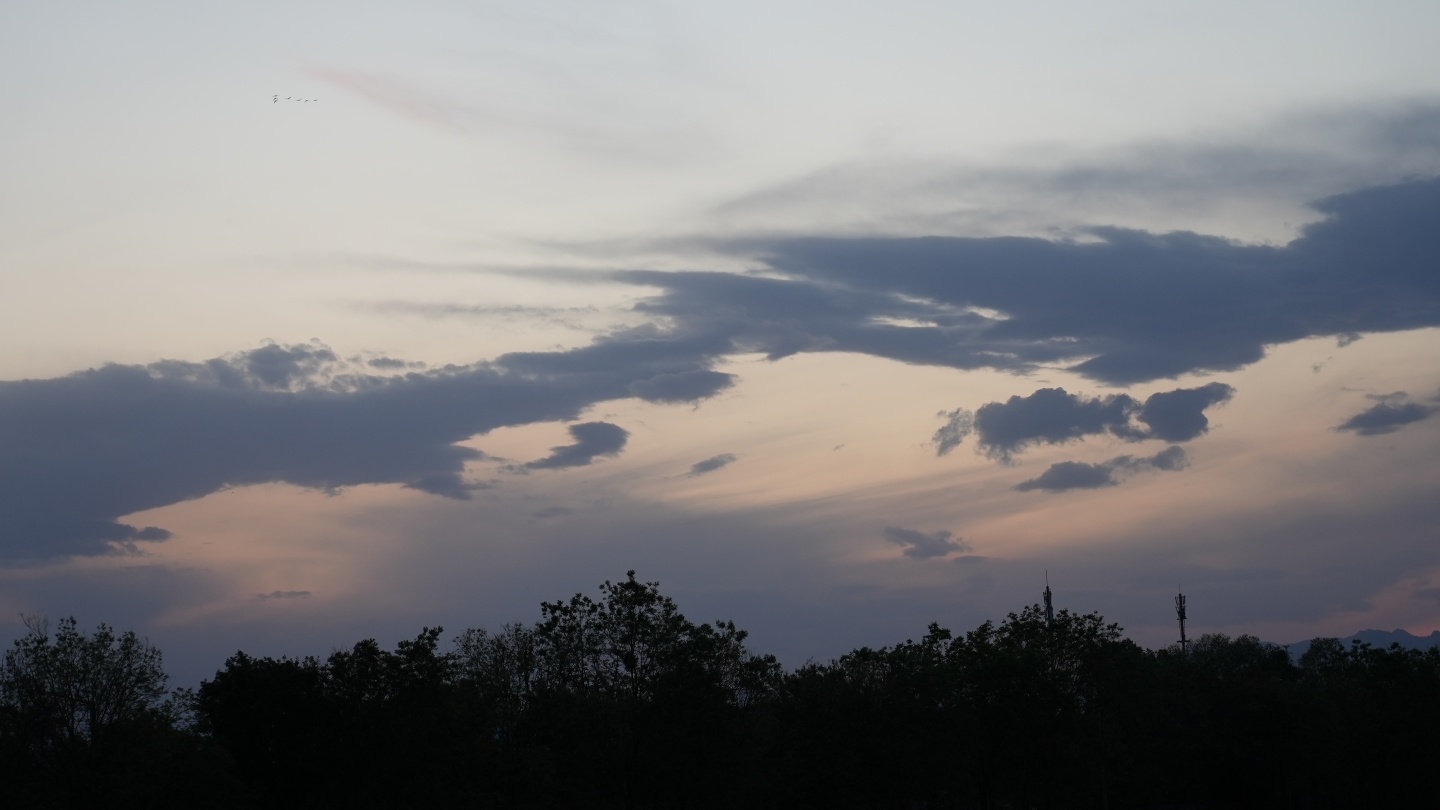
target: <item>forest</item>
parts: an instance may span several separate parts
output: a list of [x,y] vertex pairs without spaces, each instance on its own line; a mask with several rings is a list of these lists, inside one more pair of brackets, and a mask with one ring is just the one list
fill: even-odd
[[734,622],[694,623],[653,583],[632,573],[589,594],[541,604],[539,621],[447,635],[430,627],[388,650],[370,638],[320,657],[260,658],[238,651],[196,689],[170,689],[160,650],[131,633],[33,617],[0,664],[0,768],[7,808],[123,807],[748,808],[1323,808],[1430,805],[1440,719],[1440,650],[1381,649],[1318,638],[1299,660],[1251,636],[1204,635],[1185,648],[1143,649],[1098,615],[1060,611],[1050,620],[1037,604],[959,635],[932,623],[923,637],[785,670],[773,656],[752,652]]

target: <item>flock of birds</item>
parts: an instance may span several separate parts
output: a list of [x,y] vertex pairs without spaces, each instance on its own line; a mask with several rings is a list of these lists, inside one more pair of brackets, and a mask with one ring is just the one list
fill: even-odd
[[[307,102],[318,101],[318,99],[304,99],[289,97],[287,97],[283,100],[288,100],[298,102]],[[276,95],[272,95],[272,103],[277,103],[280,99],[277,93]]]

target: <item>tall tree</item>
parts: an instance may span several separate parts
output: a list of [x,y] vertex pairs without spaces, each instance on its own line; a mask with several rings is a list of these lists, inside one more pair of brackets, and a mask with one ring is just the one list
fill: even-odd
[[155,805],[201,801],[193,795],[179,795],[194,786],[186,773],[209,773],[215,762],[205,759],[199,741],[175,727],[186,695],[172,701],[160,650],[129,631],[119,634],[102,622],[90,635],[82,632],[73,616],[59,621],[53,633],[44,618],[25,617],[27,631],[0,660],[0,710],[8,726],[3,743],[6,765],[19,767],[5,785],[8,796],[23,805],[54,803],[79,806],[95,803]]
[[638,581],[632,569],[624,581],[602,583],[600,600],[579,593],[567,601],[542,603],[542,617],[533,634],[538,671],[534,696],[526,715],[532,738],[553,752],[556,769],[573,777],[580,792],[567,800],[628,807],[722,806],[746,803],[733,794],[735,769],[725,767],[757,750],[743,739],[747,720],[776,689],[781,671],[773,656],[752,656],[743,645],[747,634],[729,622],[696,625],[685,617],[671,598],[660,593],[658,583]]

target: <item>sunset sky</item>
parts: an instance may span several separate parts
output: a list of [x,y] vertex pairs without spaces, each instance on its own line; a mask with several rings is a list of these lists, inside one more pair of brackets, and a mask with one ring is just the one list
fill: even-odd
[[789,666],[921,635],[931,620],[961,632],[1037,601],[1048,577],[1059,607],[1102,614],[1149,647],[1173,642],[1175,589],[1188,593],[1192,632],[1251,633],[1281,643],[1375,627],[1440,630],[1440,31],[1437,3],[1074,3],[584,2],[0,3],[0,643],[22,633],[22,612],[136,629],[162,648],[179,683],[197,683],[239,648],[255,655],[320,655],[371,636],[388,646],[434,624],[452,632],[538,618],[538,605],[626,575],[658,581],[693,621],[731,618]]

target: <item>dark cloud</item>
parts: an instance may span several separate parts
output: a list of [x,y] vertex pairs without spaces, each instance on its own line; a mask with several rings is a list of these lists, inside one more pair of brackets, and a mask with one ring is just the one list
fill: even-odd
[[1148,426],[1148,437],[1171,442],[1182,442],[1194,439],[1208,431],[1209,423],[1203,411],[1210,406],[1226,402],[1234,395],[1234,389],[1228,385],[1216,382],[1197,388],[1176,390],[1154,394],[1147,398],[1137,415],[1138,420]]
[[1354,416],[1335,428],[1339,431],[1351,431],[1359,435],[1384,435],[1395,431],[1408,424],[1424,420],[1434,415],[1440,409],[1432,405],[1410,402],[1407,392],[1396,392],[1388,395],[1373,395],[1368,397],[1378,402],[1374,406]]
[[521,470],[558,469],[590,465],[596,458],[617,456],[627,443],[629,432],[618,426],[605,422],[589,422],[570,425],[568,429],[575,442],[572,444],[552,447],[550,456],[523,464]]
[[1131,425],[1131,417],[1139,405],[1131,396],[1123,394],[1094,398],[1068,393],[1064,388],[1044,388],[1025,397],[1013,396],[1006,401],[987,403],[976,410],[974,420],[981,448],[989,457],[1006,460],[1032,443],[1057,444],[1096,434],[1110,433],[1125,439],[1135,439],[1141,437]]
[[[126,552],[135,541],[157,541],[169,536],[163,528],[130,526],[119,517],[204,496],[226,487],[278,482],[329,491],[362,484],[392,483],[446,497],[463,498],[488,485],[466,479],[465,466],[487,456],[459,443],[499,427],[574,419],[597,402],[637,396],[661,402],[708,396],[731,384],[730,376],[709,371],[710,345],[691,339],[663,340],[660,331],[631,331],[567,352],[506,354],[490,362],[379,376],[344,362],[321,344],[272,345],[198,363],[163,361],[144,366],[110,365],[53,379],[0,382],[0,508],[6,524],[0,536],[0,559],[16,560]],[[536,464],[538,468],[580,463],[619,450],[624,431],[612,425],[580,428],[575,446]]]
[[916,300],[889,292],[872,292],[824,281],[717,272],[635,271],[618,272],[612,277],[620,282],[661,288],[661,293],[636,303],[635,312],[663,320],[669,331],[648,338],[642,330],[627,330],[627,340],[644,339],[687,342],[706,351],[729,354],[758,352],[773,360],[804,352],[832,351],[864,353],[914,363],[944,365],[966,369],[1012,365],[1008,358],[1016,351],[1024,351],[1028,362],[1054,362],[1066,353],[981,338],[991,319],[961,307]]
[[1174,442],[1188,441],[1208,431],[1208,420],[1203,413],[1206,408],[1229,400],[1235,389],[1223,383],[1211,383],[1202,387],[1151,394],[1143,403],[1125,393],[1090,398],[1058,388],[1039,389],[1028,396],[1011,396],[1007,401],[987,403],[971,414],[962,410],[940,414],[950,419],[933,438],[940,456],[960,443],[972,425],[979,436],[978,448],[989,457],[1006,462],[1031,444],[1059,444],[1092,435],[1108,434],[1126,441],[1157,439]]
[[260,600],[283,599],[307,599],[312,597],[312,593],[308,590],[302,591],[290,590],[292,591],[280,591],[276,590],[268,594],[258,594],[256,598]]
[[1203,371],[1232,371],[1261,359],[1267,346],[1323,335],[1349,341],[1354,335],[1440,325],[1440,277],[1431,270],[1440,251],[1440,230],[1432,227],[1440,208],[1440,179],[1359,190],[1319,201],[1313,207],[1326,216],[1285,246],[1249,245],[1189,232],[1154,233],[1116,228],[1091,228],[1088,241],[1057,241],[1035,238],[778,238],[734,243],[732,250],[759,255],[783,279],[688,273],[621,274],[622,279],[662,286],[662,295],[646,304],[648,310],[724,335],[734,344],[775,356],[801,351],[855,351],[914,363],[1021,371],[1058,364],[1100,382],[1124,385]]
[[[1440,249],[1432,223],[1440,209],[1440,179],[1364,189],[1320,200],[1312,208],[1324,216],[1284,246],[1244,244],[1191,232],[1156,233],[1112,227],[1089,228],[1082,239],[918,237],[775,237],[704,244],[765,263],[765,274],[631,270],[606,275],[610,281],[659,289],[634,306],[634,314],[654,318],[657,323],[615,332],[586,349],[564,354],[564,362],[578,364],[592,357],[704,357],[757,352],[772,360],[803,352],[856,352],[915,364],[1022,372],[1059,367],[1107,384],[1127,385],[1198,372],[1235,370],[1262,359],[1268,346],[1326,334],[1344,345],[1362,334],[1440,325],[1440,278],[1429,270]],[[1206,423],[1192,401],[1219,403],[1227,389],[1207,385],[1189,396],[1154,402],[1138,426],[1161,439],[1179,441],[1203,431]],[[653,376],[633,384],[630,393],[657,401],[712,394],[731,380],[705,366]],[[936,436],[937,449],[953,450],[964,424],[955,422],[956,433]],[[1091,417],[1126,425],[1101,407]]]
[[904,556],[918,559],[941,557],[957,552],[970,550],[970,546],[959,537],[954,536],[951,532],[943,530],[929,533],[898,527],[886,527],[883,531],[884,538],[889,542],[902,547]]
[[715,471],[727,466],[737,460],[737,455],[726,453],[714,456],[693,464],[688,474],[692,477]]
[[1188,459],[1182,447],[1172,445],[1153,456],[1139,458],[1123,455],[1098,464],[1066,461],[1053,464],[1037,478],[1027,480],[1015,486],[1018,491],[1042,490],[1049,492],[1060,492],[1072,489],[1091,489],[1119,485],[1122,473],[1143,471],[1149,469],[1165,471],[1178,471],[1188,466]]
[[557,506],[553,506],[539,509],[531,515],[538,519],[546,519],[573,514],[573,510],[565,507]]

